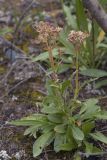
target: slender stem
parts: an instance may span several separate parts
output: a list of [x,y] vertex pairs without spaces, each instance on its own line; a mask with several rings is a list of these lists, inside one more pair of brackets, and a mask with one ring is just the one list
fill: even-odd
[[92,62],[94,64],[92,64],[94,68],[95,64],[95,48],[96,50],[95,45],[95,30],[94,19],[92,17],[92,39],[93,49]]
[[78,77],[79,73],[79,67],[78,54],[78,49],[76,47],[75,51],[76,49],[76,75],[75,82],[75,86],[74,99],[77,99],[79,90],[79,75]]
[[52,47],[48,45],[48,44],[47,42],[47,47],[49,54],[49,59],[50,63],[53,73],[52,75],[54,80],[57,80],[57,74],[55,72],[55,65],[53,56],[52,51]]
[[52,70],[55,71],[55,65],[52,53],[52,48],[50,47],[48,47],[49,54],[49,58]]

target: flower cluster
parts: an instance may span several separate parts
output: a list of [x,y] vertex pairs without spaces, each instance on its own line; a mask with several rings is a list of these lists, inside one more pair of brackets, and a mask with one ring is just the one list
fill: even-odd
[[52,24],[48,22],[46,22],[40,21],[37,25],[36,23],[34,27],[36,27],[36,31],[39,33],[38,40],[43,43],[46,43],[52,41],[50,40],[55,41],[56,41],[57,37],[58,37],[59,33],[61,30],[61,28],[60,27],[56,27]]
[[80,31],[76,31],[72,30],[68,36],[68,40],[74,45],[78,45],[78,46],[82,44],[87,37],[89,37],[89,34],[85,32]]

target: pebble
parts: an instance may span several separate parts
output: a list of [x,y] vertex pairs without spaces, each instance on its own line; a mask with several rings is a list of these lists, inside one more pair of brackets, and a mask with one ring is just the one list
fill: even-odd
[[1,150],[0,153],[0,160],[8,160],[12,158],[7,154],[7,151],[3,150]]

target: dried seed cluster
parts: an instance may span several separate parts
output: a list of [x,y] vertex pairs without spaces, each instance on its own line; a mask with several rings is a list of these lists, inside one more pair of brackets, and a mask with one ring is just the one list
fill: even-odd
[[88,36],[89,38],[89,34],[85,32],[80,31],[76,31],[72,30],[68,36],[68,39],[72,44],[77,45],[75,44],[80,45],[81,45]]
[[41,21],[39,23],[34,26],[35,28],[36,26],[36,31],[39,33],[38,40],[43,43],[46,43],[52,41],[50,40],[55,41],[56,40],[59,34],[59,33],[62,29],[60,27],[56,27],[50,23],[49,22],[45,22]]

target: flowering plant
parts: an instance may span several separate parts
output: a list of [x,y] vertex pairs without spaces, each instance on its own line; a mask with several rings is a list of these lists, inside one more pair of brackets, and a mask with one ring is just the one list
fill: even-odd
[[[33,146],[33,156],[35,157],[41,154],[44,148],[53,142],[55,152],[58,152],[62,150],[67,151],[73,151],[78,154],[74,156],[80,156],[83,151],[87,157],[91,154],[96,153],[100,154],[100,150],[92,143],[90,143],[90,139],[98,140],[102,142],[107,143],[107,138],[101,133],[97,131],[93,133],[95,126],[95,121],[98,119],[107,119],[107,115],[105,111],[102,111],[98,104],[98,100],[91,98],[86,100],[82,102],[78,100],[79,90],[78,69],[79,70],[78,56],[80,47],[87,37],[89,36],[88,33],[72,31],[70,33],[68,36],[68,40],[74,45],[76,54],[76,68],[75,89],[72,85],[70,79],[62,81],[58,79],[58,75],[55,70],[55,63],[52,52],[52,48],[56,42],[56,40],[61,29],[58,27],[56,27],[51,24],[47,22],[40,22],[36,27],[39,34],[39,40],[46,45],[48,50],[49,56],[50,65],[53,71],[51,79],[48,79],[46,83],[47,95],[41,103],[41,113],[37,114],[37,113],[32,115],[10,123],[10,124],[25,126],[30,126],[26,130],[24,134],[27,135],[33,135],[36,139],[36,140]],[[36,134],[38,130],[41,135],[38,138]],[[71,91],[74,91],[74,97],[71,97]]]

